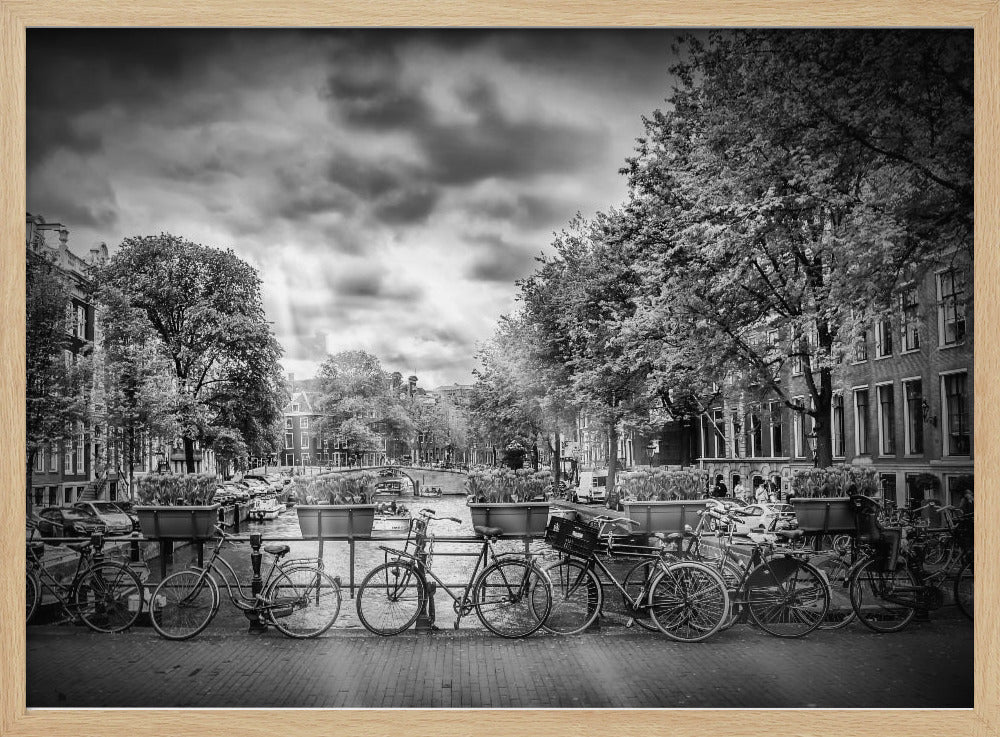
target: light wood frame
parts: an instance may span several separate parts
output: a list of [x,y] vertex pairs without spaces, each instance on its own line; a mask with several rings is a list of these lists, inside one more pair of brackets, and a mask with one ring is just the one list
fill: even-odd
[[[997,292],[1000,245],[1000,73],[1000,0],[943,0],[939,2],[847,0],[780,0],[772,4],[734,0],[695,4],[688,0],[622,1],[523,0],[500,7],[451,0],[384,3],[355,0],[296,0],[281,4],[259,0],[175,0],[171,2],[85,2],[81,0],[0,0],[0,315],[0,447],[8,449],[0,461],[0,600],[0,652],[4,653],[0,689],[0,735],[202,735],[221,732],[245,735],[271,735],[275,729],[307,735],[380,735],[392,732],[440,737],[484,731],[541,736],[563,734],[768,735],[996,735],[1000,734],[1000,658],[996,612],[999,562],[996,526],[1000,495],[997,470],[998,406]],[[25,629],[17,607],[24,550],[16,521],[23,515],[24,461],[24,297],[23,220],[25,201],[25,27],[34,26],[269,26],[300,26],[886,26],[959,26],[975,28],[975,87],[976,307],[977,329],[975,413],[978,561],[975,643],[975,708],[970,710],[780,710],[776,711],[566,710],[552,711],[502,710],[476,716],[452,710],[419,710],[402,714],[375,710],[286,711],[270,720],[267,712],[231,710],[73,710],[25,711]],[[822,686],[823,663],[816,664],[817,688]]]

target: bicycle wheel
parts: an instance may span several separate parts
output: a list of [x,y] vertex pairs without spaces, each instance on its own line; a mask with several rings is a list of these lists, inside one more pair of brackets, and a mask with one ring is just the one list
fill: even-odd
[[130,627],[137,619],[142,608],[143,590],[139,577],[127,566],[109,561],[93,566],[85,571],[76,584],[73,594],[76,609],[86,625],[95,631],[109,633],[120,632]]
[[182,570],[165,577],[154,591],[150,603],[150,617],[153,628],[164,638],[172,640],[183,640],[196,636],[208,626],[217,611],[220,601],[218,587],[214,579],[207,571],[195,570]]
[[831,554],[820,558],[814,562],[815,567],[823,574],[829,587],[830,601],[827,612],[820,624],[819,629],[829,630],[840,629],[854,621],[856,614],[851,604],[849,586],[849,576],[850,568],[849,561],[839,556]]
[[38,607],[41,596],[40,584],[37,578],[30,574],[26,574],[26,606],[25,604],[26,613],[25,622],[30,621]]
[[657,575],[651,586],[648,602],[652,621],[660,631],[671,639],[684,642],[696,642],[706,639],[719,630],[729,617],[729,599],[726,584],[721,575],[708,565],[692,561],[683,561],[671,564]]
[[829,606],[829,589],[821,573],[813,566],[790,555],[765,560],[750,573],[746,584],[747,604],[752,620],[765,631],[777,637],[792,638],[804,636],[818,627],[823,621]]
[[[603,602],[603,594],[600,580],[597,575],[586,563],[567,557],[546,567],[545,571],[552,585],[552,599],[551,610],[543,625],[545,630],[558,634],[576,634],[585,630],[598,618]],[[531,603],[538,603],[531,599]]]
[[930,536],[926,541],[924,545],[924,564],[934,566],[943,563],[946,559],[950,559],[951,551],[951,536],[944,534]]
[[473,600],[478,618],[493,633],[507,638],[525,637],[537,631],[544,623],[550,612],[552,604],[552,588],[543,572],[536,567],[521,560],[505,559],[494,562],[483,570],[472,586]]
[[974,572],[973,561],[969,560],[961,569],[955,581],[953,591],[955,601],[960,611],[970,620],[974,618]]
[[412,563],[405,561],[393,561],[379,565],[367,574],[356,594],[356,608],[360,621],[370,631],[381,636],[391,636],[404,631],[415,623],[425,604],[426,595],[423,581]]
[[651,617],[646,601],[638,601],[644,589],[648,591],[650,582],[659,570],[656,560],[651,559],[638,562],[630,568],[623,580],[622,585],[624,591],[621,595],[623,608],[629,618],[646,630],[657,631],[657,627]]
[[728,617],[722,626],[722,630],[727,629],[737,622],[743,607],[737,602],[737,595],[743,575],[743,568],[731,559],[724,558],[710,561],[702,561],[713,567],[722,577],[726,585],[729,600]]
[[852,605],[860,622],[876,632],[896,632],[906,627],[915,615],[916,610],[913,604],[915,599],[916,583],[911,572],[904,566],[898,566],[893,572],[883,572],[876,570],[876,559],[869,559],[856,568],[850,583],[850,594]]
[[327,631],[338,617],[342,599],[339,583],[317,567],[303,566],[278,570],[275,577],[264,592],[264,597],[268,618],[282,634],[294,638],[308,638],[315,637]]

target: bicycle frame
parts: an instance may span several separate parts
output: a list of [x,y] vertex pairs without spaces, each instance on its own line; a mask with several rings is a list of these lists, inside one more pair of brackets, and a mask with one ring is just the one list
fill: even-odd
[[90,548],[85,548],[79,552],[75,573],[72,578],[67,584],[63,584],[50,572],[42,559],[34,555],[29,549],[27,553],[28,558],[27,562],[29,567],[35,575],[42,589],[46,590],[58,600],[63,610],[74,618],[78,614],[73,610],[72,605],[64,595],[70,595],[83,575],[92,568],[93,556]]

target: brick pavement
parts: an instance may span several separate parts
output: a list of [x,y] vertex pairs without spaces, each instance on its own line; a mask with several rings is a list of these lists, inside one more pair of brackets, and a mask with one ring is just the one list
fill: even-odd
[[673,643],[660,635],[617,627],[571,637],[538,635],[526,640],[503,640],[477,630],[406,633],[382,639],[359,630],[337,629],[317,640],[294,641],[273,632],[255,635],[218,623],[190,642],[168,642],[144,627],[122,635],[101,635],[70,626],[29,626],[27,645],[28,707],[799,707],[971,707],[973,674],[973,628],[968,622],[942,617],[892,635],[876,635],[856,625],[839,632],[816,632],[801,640],[782,640],[741,625],[698,644]]

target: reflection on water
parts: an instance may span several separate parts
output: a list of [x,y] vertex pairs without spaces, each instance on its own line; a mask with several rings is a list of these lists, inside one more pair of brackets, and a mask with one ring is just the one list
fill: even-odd
[[[446,496],[427,498],[408,496],[393,497],[380,495],[378,501],[389,501],[394,498],[416,515],[423,508],[434,509],[436,516],[458,518],[460,523],[443,520],[430,522],[429,532],[438,537],[471,536],[475,534],[465,496]],[[434,548],[433,571],[444,582],[452,586],[455,594],[459,595],[471,572],[479,546],[476,542],[462,543],[436,542]],[[261,532],[266,543],[280,539],[291,547],[289,558],[318,558],[320,541],[302,541],[296,511],[292,508],[285,511],[275,520],[251,523],[240,529],[242,534]],[[337,626],[360,626],[348,587],[350,582],[349,543],[337,541],[322,541],[324,567],[331,575],[340,576],[344,590],[344,601]],[[355,545],[355,585],[360,584],[369,570],[384,561],[387,554],[380,546],[402,549],[406,532],[375,532],[372,539],[357,541]],[[438,627],[451,627],[455,619],[451,599],[440,589],[435,597]],[[500,550],[524,550],[522,541],[502,541],[497,545]],[[473,616],[462,619],[462,627],[480,627],[478,620]],[[471,553],[473,557],[445,555],[443,553]]]

